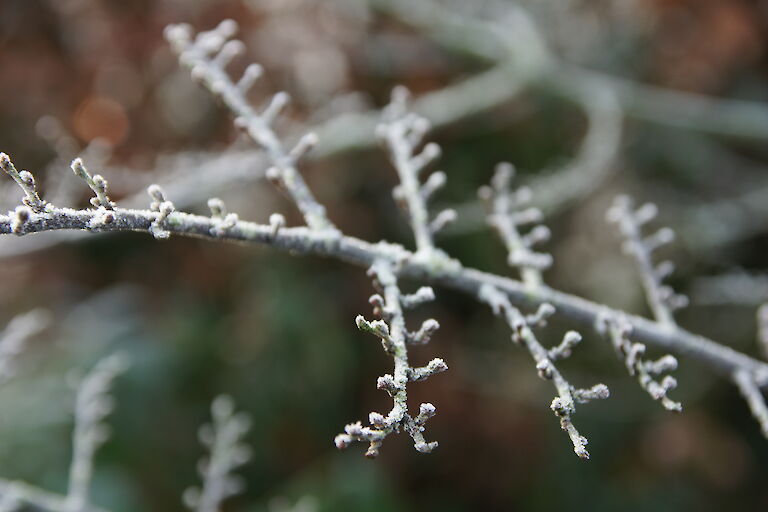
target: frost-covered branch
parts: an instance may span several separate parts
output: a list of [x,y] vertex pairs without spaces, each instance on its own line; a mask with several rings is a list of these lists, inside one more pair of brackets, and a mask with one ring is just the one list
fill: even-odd
[[[480,188],[479,197],[487,203],[489,212],[487,222],[496,229],[508,252],[508,264],[520,269],[522,280],[532,288],[542,285],[542,271],[550,267],[552,263],[551,255],[533,251],[532,246],[549,239],[550,231],[546,226],[538,224],[542,219],[542,211],[535,207],[521,208],[530,202],[531,190],[525,187],[512,191],[510,185],[514,175],[514,167],[508,163],[499,163],[490,185]],[[521,226],[535,224],[525,235],[520,232]]]
[[[465,267],[455,260],[422,258],[398,245],[384,242],[371,243],[349,236],[339,236],[336,232],[305,227],[283,228],[279,218],[269,224],[259,224],[230,217],[228,222],[222,208],[214,202],[213,215],[209,217],[185,213],[165,208],[166,213],[159,211],[115,208],[107,212],[103,208],[78,210],[47,205],[43,212],[35,212],[25,205],[0,217],[0,233],[23,235],[38,232],[70,229],[107,232],[134,231],[156,234],[158,227],[164,232],[213,240],[264,244],[295,254],[314,254],[333,258],[357,265],[367,267],[379,260],[391,263],[396,277],[407,277],[456,289],[476,297],[482,287],[489,285],[507,297],[510,303],[520,305],[553,304],[561,314],[590,329],[606,310],[606,306],[542,286],[534,289],[519,281]],[[633,328],[633,335],[637,341],[696,358],[729,378],[737,371],[746,371],[760,388],[768,387],[768,365],[713,341],[678,328],[670,330],[669,325],[608,309],[609,314],[624,315]],[[157,209],[167,200],[155,190],[153,196]]]
[[89,201],[95,207],[102,207],[107,210],[114,210],[114,202],[112,202],[107,193],[107,189],[108,185],[106,180],[100,175],[91,175],[86,168],[81,158],[75,158],[71,165],[73,172],[79,177],[84,180],[96,196]]
[[267,176],[291,199],[302,214],[310,228],[321,230],[337,230],[328,218],[325,209],[313,196],[297,169],[298,162],[317,142],[317,136],[313,133],[305,134],[291,150],[286,149],[273,127],[276,118],[287,104],[290,97],[284,92],[276,93],[260,113],[247,102],[246,95],[261,75],[263,69],[257,64],[249,65],[240,79],[235,84],[224,68],[236,57],[244,51],[243,42],[231,39],[237,31],[237,24],[232,20],[225,20],[212,30],[198,33],[193,39],[192,27],[184,24],[167,26],[165,35],[182,64],[190,69],[193,77],[218,96],[236,117],[236,124],[255,142],[264,149],[273,166],[267,172]]
[[9,158],[5,153],[0,153],[0,168],[12,178],[22,190],[25,195],[22,199],[22,203],[37,213],[45,211],[46,207],[46,202],[41,199],[37,192],[35,178],[29,171],[23,170],[19,172]]
[[509,297],[500,290],[491,285],[485,285],[479,289],[478,298],[489,305],[495,314],[503,318],[512,330],[512,340],[527,350],[533,358],[540,377],[553,382],[558,394],[553,400],[550,407],[560,420],[561,428],[569,435],[576,454],[583,459],[589,459],[589,453],[586,448],[588,441],[574,426],[572,416],[576,411],[576,405],[596,399],[604,399],[609,397],[609,389],[603,384],[598,384],[588,389],[576,388],[565,379],[553,361],[568,357],[572,349],[582,338],[577,332],[568,332],[560,345],[548,350],[540,344],[533,332],[533,327],[546,324],[546,318],[555,312],[555,307],[545,303],[540,306],[536,314],[527,317],[511,304]]
[[419,175],[441,155],[440,147],[435,143],[428,143],[419,151],[417,151],[431,125],[426,118],[419,116],[408,109],[409,92],[403,87],[397,87],[393,90],[390,104],[384,110],[382,122],[377,129],[377,135],[384,140],[401,183],[392,192],[397,203],[407,214],[413,231],[418,253],[429,254],[435,250],[433,236],[456,218],[456,212],[451,209],[443,210],[430,221],[427,204],[434,193],[445,185],[447,175],[442,171],[435,171],[422,185]]
[[404,430],[413,438],[415,449],[422,453],[430,452],[439,445],[436,441],[427,442],[423,434],[425,422],[435,414],[435,407],[429,403],[422,403],[416,416],[411,416],[408,410],[407,395],[408,382],[421,381],[448,368],[443,359],[435,358],[423,367],[410,367],[407,344],[424,344],[439,326],[434,319],[426,320],[417,332],[409,332],[405,325],[404,309],[435,298],[431,289],[421,288],[412,296],[401,293],[391,261],[376,260],[368,271],[378,292],[370,298],[376,320],[368,321],[361,315],[356,318],[358,328],[379,338],[386,353],[394,359],[394,374],[386,374],[378,378],[377,388],[385,391],[393,398],[393,407],[387,415],[372,411],[369,416],[370,426],[363,427],[360,421],[345,426],[345,433],[337,435],[334,442],[340,450],[357,441],[370,443],[365,457],[373,458],[377,456],[384,439],[389,435]]
[[665,409],[678,412],[682,411],[682,404],[672,400],[667,396],[667,392],[678,386],[675,378],[669,375],[664,376],[659,382],[654,378],[664,373],[676,370],[678,365],[677,359],[668,353],[655,361],[646,361],[643,357],[647,348],[643,343],[633,343],[630,338],[632,331],[632,326],[622,317],[607,315],[599,319],[597,325],[597,330],[610,340],[618,356],[623,358],[625,365],[630,376],[636,376],[639,383],[653,399],[659,401]]
[[244,484],[240,478],[232,474],[234,470],[248,461],[251,455],[250,448],[241,441],[250,428],[251,419],[245,413],[236,413],[232,398],[225,395],[216,397],[211,405],[212,423],[204,425],[199,432],[200,441],[210,452],[208,457],[201,460],[199,470],[202,481],[202,488],[189,488],[184,492],[183,501],[189,509],[198,512],[217,512],[222,502],[229,497],[242,491]]
[[663,280],[673,272],[674,264],[667,260],[655,266],[652,260],[652,252],[674,240],[674,232],[669,228],[662,228],[647,237],[643,237],[642,227],[656,217],[657,209],[653,203],[647,203],[635,210],[631,199],[627,196],[618,196],[607,214],[608,221],[616,223],[625,240],[623,247],[624,251],[635,259],[640,275],[647,300],[655,318],[659,323],[672,327],[676,326],[673,314],[675,310],[688,305],[687,297],[675,293],[671,287],[663,284]]
[[[519,281],[461,266],[457,260],[451,260],[453,265],[445,266],[415,258],[413,253],[398,245],[384,242],[372,243],[350,236],[336,237],[304,227],[284,227],[275,232],[274,226],[239,220],[222,234],[218,229],[220,221],[214,218],[174,211],[166,218],[165,227],[172,234],[213,240],[266,245],[296,254],[310,254],[329,257],[367,268],[377,259],[400,263],[396,270],[398,276],[409,277],[459,290],[475,296],[482,285],[492,284],[508,295],[514,304],[536,304],[548,302],[554,305],[561,314],[571,318],[586,328],[592,328],[599,316],[605,312],[605,306],[543,286],[533,291]],[[633,315],[626,315],[633,327],[636,341],[697,358],[722,374],[730,376],[738,369],[744,369],[755,374],[761,387],[768,386],[768,365],[711,340],[678,328],[672,331],[664,325]],[[148,233],[158,214],[149,210],[115,208],[111,222],[93,223],[102,216],[97,209],[76,210],[69,208],[52,207],[50,211],[40,213],[30,212],[21,222],[15,210],[0,216],[0,233],[23,235],[45,231],[76,230],[107,232],[137,231]]]

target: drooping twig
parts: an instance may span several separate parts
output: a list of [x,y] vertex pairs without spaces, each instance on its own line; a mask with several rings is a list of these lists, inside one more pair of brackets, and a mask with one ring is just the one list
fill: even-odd
[[418,332],[409,332],[406,327],[403,308],[414,306],[435,296],[430,289],[422,288],[414,295],[404,295],[400,290],[391,262],[377,259],[371,267],[369,273],[379,294],[373,295],[370,299],[377,320],[367,321],[362,315],[356,318],[357,328],[380,338],[384,349],[394,360],[394,372],[378,378],[377,387],[390,395],[394,403],[390,412],[385,416],[377,412],[371,412],[369,416],[370,427],[363,427],[360,421],[345,426],[345,433],[336,436],[335,445],[341,449],[356,441],[370,443],[365,455],[370,458],[377,457],[383,441],[388,435],[404,430],[413,438],[415,449],[422,453],[430,452],[439,445],[436,441],[427,442],[423,435],[424,423],[435,414],[435,407],[429,403],[421,403],[418,416],[412,417],[408,411],[407,388],[408,382],[421,381],[437,373],[447,370],[447,366],[442,359],[436,358],[423,367],[415,368],[409,365],[407,344],[424,344],[439,326],[435,320],[426,320]]
[[676,309],[686,306],[688,302],[687,297],[675,293],[670,286],[664,285],[662,281],[674,271],[674,264],[670,261],[665,261],[655,266],[651,257],[653,251],[661,246],[671,242],[674,238],[674,232],[669,228],[662,228],[653,234],[644,238],[642,232],[642,226],[652,220],[657,215],[657,207],[650,202],[635,210],[631,199],[627,196],[618,196],[606,215],[609,221],[617,224],[621,233],[625,239],[623,247],[624,251],[632,256],[636,261],[647,300],[655,318],[659,323],[672,327],[676,326],[673,314]]
[[[594,313],[590,304],[543,287],[535,293],[520,292],[515,281],[501,279],[457,266],[449,272],[438,270],[398,247],[385,244],[365,244],[353,239],[339,237],[328,244],[329,238],[322,238],[312,231],[321,231],[307,219],[310,229],[291,230],[284,237],[281,228],[283,222],[272,222],[267,226],[241,222],[230,214],[217,216],[212,206],[212,218],[190,216],[177,212],[172,204],[160,207],[168,201],[158,188],[152,196],[158,206],[152,215],[146,216],[143,210],[122,210],[105,217],[103,213],[95,213],[53,208],[40,212],[18,209],[9,219],[9,230],[19,235],[40,230],[87,226],[88,229],[107,227],[121,221],[126,222],[113,230],[135,229],[147,230],[156,236],[176,232],[228,240],[255,240],[285,248],[300,247],[304,251],[341,257],[354,262],[377,259],[382,252],[388,264],[404,262],[402,269],[392,271],[448,284],[472,292],[485,280],[496,284],[501,295],[508,301],[540,302],[548,295],[560,299],[576,318],[583,322]],[[717,364],[750,366],[753,362],[732,351],[717,349],[705,340],[678,331],[660,335],[661,343],[672,341],[684,347],[696,346],[700,357],[714,360],[723,359]],[[568,353],[577,339],[573,336],[567,336],[561,345],[547,352],[547,357],[551,360]],[[756,384],[764,385],[766,381],[762,366],[756,365],[749,377]],[[633,321],[648,331],[640,336],[657,336],[659,323],[646,324],[634,318]],[[222,67],[237,48],[231,46],[226,53],[223,44],[216,59]],[[601,394],[601,389],[574,394],[582,398]],[[302,153],[312,140],[306,139],[295,153]],[[569,409],[560,402],[555,408],[561,415]],[[420,372],[414,371],[414,380],[429,373],[427,369]],[[279,168],[272,175],[280,179],[285,178]],[[277,101],[272,110],[268,109],[269,117],[282,101]],[[52,224],[39,227],[50,219],[54,220]],[[547,365],[542,365],[541,371],[547,373]],[[80,222],[85,218],[89,222],[84,225]],[[215,90],[216,81],[209,86]],[[229,30],[221,29],[225,36]],[[429,328],[418,331],[428,332]],[[151,222],[147,228],[146,220]]]
[[317,142],[317,135],[310,133],[301,138],[291,151],[287,151],[272,126],[276,118],[290,99],[285,91],[275,94],[268,105],[259,113],[246,101],[246,94],[263,72],[258,64],[251,64],[237,83],[233,82],[225,69],[235,56],[243,52],[244,46],[239,40],[231,40],[237,30],[237,24],[232,20],[225,20],[212,30],[200,33],[193,39],[193,31],[189,25],[171,25],[166,28],[165,35],[182,64],[191,70],[192,76],[217,95],[236,116],[236,123],[245,133],[265,150],[273,166],[266,175],[287,194],[304,217],[309,227],[313,229],[337,231],[335,227],[327,217],[325,209],[314,197],[296,168],[298,162]]
[[674,356],[667,354],[655,361],[647,361],[642,358],[646,350],[646,346],[641,343],[633,343],[630,338],[633,327],[622,317],[607,315],[597,321],[597,330],[610,340],[618,355],[623,358],[629,375],[636,376],[640,384],[653,399],[659,401],[665,409],[677,412],[682,411],[682,404],[672,400],[667,396],[667,392],[677,387],[677,380],[668,374],[660,381],[654,380],[655,376],[677,369],[678,363]]
[[535,252],[532,248],[535,244],[548,240],[551,232],[545,225],[537,224],[526,234],[521,234],[519,227],[540,222],[542,218],[541,210],[534,207],[519,209],[530,201],[531,195],[530,189],[522,188],[512,191],[510,185],[514,175],[514,167],[508,163],[499,163],[497,167],[490,186],[485,186],[480,189],[479,195],[488,205],[489,214],[486,221],[496,229],[508,252],[508,264],[520,269],[522,280],[532,288],[542,285],[542,271],[550,267],[552,263],[552,257],[548,254]]
[[558,393],[551,403],[551,409],[560,420],[561,428],[569,435],[576,454],[583,459],[589,459],[589,453],[586,448],[588,441],[574,426],[572,416],[576,411],[576,403],[585,403],[594,399],[604,399],[609,397],[609,389],[603,384],[598,384],[588,389],[576,388],[567,381],[554,364],[555,360],[568,357],[572,348],[582,338],[576,332],[567,333],[561,344],[550,350],[545,349],[534,335],[532,327],[545,322],[546,317],[554,313],[554,307],[547,304],[542,305],[536,315],[527,317],[511,304],[507,295],[493,285],[484,285],[479,291],[478,298],[489,305],[495,314],[503,318],[512,330],[512,338],[515,343],[524,347],[533,358],[540,377],[552,381]]
[[428,120],[408,110],[409,92],[403,87],[397,87],[393,90],[390,104],[384,110],[382,123],[377,127],[377,135],[384,140],[390,153],[393,164],[398,174],[400,183],[393,191],[393,196],[398,204],[407,213],[414,236],[418,253],[431,254],[435,250],[433,235],[442,229],[456,218],[456,212],[451,209],[443,210],[430,221],[427,204],[431,196],[446,183],[446,174],[441,171],[434,172],[422,185],[418,176],[441,155],[440,147],[435,143],[427,143],[419,153],[417,151],[430,127]]
[[201,461],[200,474],[202,481],[202,488],[189,488],[184,492],[183,499],[188,508],[197,512],[217,512],[222,502],[229,497],[240,492],[245,485],[240,478],[232,474],[235,469],[249,461],[251,453],[249,447],[242,443],[242,438],[250,428],[250,418],[243,413],[235,413],[234,403],[231,397],[223,395],[216,398],[211,405],[213,423],[204,425],[200,430],[199,435],[201,441],[210,452],[209,456]]

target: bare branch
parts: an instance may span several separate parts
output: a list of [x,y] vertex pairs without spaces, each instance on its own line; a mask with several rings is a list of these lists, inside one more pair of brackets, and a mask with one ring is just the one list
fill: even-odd
[[[404,296],[400,290],[391,261],[375,260],[368,273],[374,280],[374,286],[381,295],[377,294],[370,298],[377,320],[368,321],[362,316],[356,317],[356,323],[359,329],[381,338],[383,349],[394,358],[394,375],[386,374],[378,379],[377,387],[388,392],[394,403],[390,412],[385,416],[377,412],[371,412],[369,416],[370,427],[363,427],[361,422],[348,424],[345,428],[345,433],[337,435],[334,442],[339,449],[345,448],[353,442],[358,441],[370,443],[365,457],[373,458],[377,456],[384,439],[390,434],[404,430],[413,438],[415,450],[426,454],[438,446],[437,442],[427,442],[423,434],[425,422],[435,414],[435,407],[429,403],[421,403],[418,416],[413,417],[408,413],[407,392],[407,382],[422,381],[433,375],[447,370],[447,366],[443,360],[438,358],[434,359],[426,366],[418,368],[411,367],[408,360],[407,340],[408,336],[403,310]],[[416,295],[435,297],[431,290],[426,292],[423,288]],[[435,330],[438,326],[436,320],[429,321]]]
[[[668,325],[609,309],[604,306],[542,286],[534,289],[518,281],[464,267],[457,261],[423,258],[398,245],[382,242],[374,244],[352,237],[305,227],[286,228],[281,223],[259,224],[238,220],[222,232],[220,228],[221,219],[171,211],[164,220],[162,228],[170,233],[222,241],[244,242],[268,245],[297,254],[312,254],[325,256],[362,266],[369,266],[379,260],[390,263],[396,276],[411,278],[456,289],[475,297],[485,285],[491,286],[507,297],[510,303],[521,305],[541,305],[543,310],[551,309],[543,304],[553,304],[560,314],[589,329],[605,314],[624,316],[632,327],[635,341],[696,358],[727,377],[740,370],[748,372],[759,387],[768,387],[768,365],[713,341],[678,328],[670,329]],[[74,229],[93,231],[139,231],[151,233],[158,219],[158,211],[118,209],[108,212],[113,216],[110,223],[95,224],[94,219],[100,216],[99,210],[78,210],[51,207],[40,214],[27,209],[22,223],[14,212],[0,216],[0,233],[14,233],[20,235],[43,231]],[[434,327],[427,323],[416,336],[408,335],[411,342],[423,341]]]
[[8,155],[4,153],[0,153],[0,168],[13,178],[13,179],[26,195],[22,200],[23,204],[30,208],[37,213],[45,211],[47,204],[40,198],[36,189],[35,177],[29,171],[23,170],[19,172],[12,163]]
[[443,210],[430,222],[427,203],[431,196],[446,183],[445,173],[438,171],[432,174],[422,186],[419,180],[419,174],[442,154],[440,148],[436,143],[427,143],[419,153],[417,151],[430,127],[428,120],[409,111],[408,106],[409,92],[403,86],[393,89],[391,102],[384,110],[382,122],[377,129],[377,135],[385,141],[401,183],[393,191],[393,195],[399,206],[404,209],[409,218],[415,239],[417,252],[430,255],[435,250],[433,235],[455,219],[456,213],[452,210]]
[[485,284],[480,288],[478,298],[489,305],[495,314],[503,318],[512,330],[512,340],[526,349],[533,358],[540,377],[553,382],[558,394],[553,400],[550,408],[560,420],[561,428],[569,435],[576,454],[583,459],[589,459],[589,453],[586,448],[588,440],[578,432],[572,421],[572,416],[576,411],[576,403],[585,403],[594,399],[604,399],[609,397],[609,389],[602,383],[587,389],[577,389],[564,378],[554,363],[555,359],[567,357],[576,340],[572,332],[567,333],[562,343],[557,347],[549,351],[542,346],[534,335],[531,322],[517,309],[510,302],[508,296],[494,286]]
[[264,149],[273,166],[267,175],[294,202],[311,229],[336,231],[335,225],[327,218],[325,209],[314,197],[296,168],[298,161],[317,141],[316,134],[306,134],[292,150],[286,151],[279,137],[272,127],[276,117],[287,103],[289,98],[286,92],[280,92],[273,96],[268,105],[259,114],[247,101],[245,95],[261,73],[261,68],[254,63],[248,68],[239,82],[234,83],[225,70],[230,61],[245,48],[240,41],[230,39],[237,32],[237,24],[232,20],[225,20],[211,31],[201,32],[193,39],[192,28],[188,25],[171,25],[166,28],[165,35],[182,64],[191,70],[192,75],[221,100],[236,116],[236,124],[255,142]]
[[674,238],[674,232],[669,228],[662,228],[650,236],[643,238],[641,227],[657,215],[657,208],[652,203],[648,203],[634,211],[632,200],[627,196],[620,196],[615,199],[613,206],[608,210],[607,217],[609,221],[617,224],[621,233],[625,239],[623,250],[634,257],[638,267],[648,303],[657,321],[664,325],[675,327],[676,323],[673,316],[674,311],[689,304],[686,296],[676,294],[669,286],[664,285],[662,281],[674,271],[674,264],[670,261],[666,261],[654,266],[651,257],[652,252],[661,246],[671,242]]
[[548,240],[550,235],[549,229],[542,225],[536,225],[525,235],[521,234],[519,227],[540,222],[543,216],[538,208],[529,208],[524,210],[518,209],[531,201],[531,189],[521,188],[513,192],[510,185],[514,175],[514,167],[508,163],[499,163],[490,185],[482,187],[479,192],[480,198],[487,202],[489,213],[486,221],[496,229],[508,252],[508,264],[519,268],[523,281],[531,287],[539,287],[542,283],[542,271],[550,267],[552,263],[551,255],[533,251],[532,247],[536,244]]

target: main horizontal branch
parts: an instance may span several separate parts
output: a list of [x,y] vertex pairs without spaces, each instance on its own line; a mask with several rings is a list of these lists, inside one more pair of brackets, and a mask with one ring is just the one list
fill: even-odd
[[[491,285],[505,293],[514,304],[531,306],[546,302],[555,306],[560,314],[567,316],[582,327],[593,328],[602,314],[620,312],[582,298],[541,286],[532,291],[519,281],[470,268],[463,267],[458,261],[442,257],[427,259],[418,257],[401,246],[385,242],[371,243],[333,231],[313,230],[305,227],[281,228],[239,220],[224,230],[216,218],[177,212],[172,212],[164,220],[162,228],[171,234],[215,240],[267,245],[293,253],[325,256],[366,268],[379,258],[399,263],[397,275],[440,285],[467,293],[475,298],[483,285]],[[738,371],[751,373],[755,383],[762,388],[768,388],[768,364],[703,337],[674,326],[665,326],[637,316],[627,315],[627,321],[631,324],[634,340],[697,359],[728,378]],[[0,233],[24,235],[36,232],[73,229],[110,232],[119,231],[134,231],[151,233],[152,225],[157,221],[158,213],[153,211],[115,208],[112,221],[105,223],[102,218],[103,209],[76,210],[65,208],[56,208],[47,212],[37,213],[29,211],[22,224],[13,212],[8,215],[0,215]]]

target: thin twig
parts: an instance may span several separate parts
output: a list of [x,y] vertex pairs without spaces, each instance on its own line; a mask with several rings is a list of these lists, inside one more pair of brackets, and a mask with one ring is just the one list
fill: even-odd
[[589,459],[589,453],[586,448],[588,441],[574,426],[572,416],[576,411],[576,403],[585,403],[594,399],[604,399],[609,397],[609,390],[604,384],[598,384],[588,389],[575,388],[560,372],[553,361],[569,356],[571,349],[581,338],[577,333],[567,333],[560,345],[550,350],[544,349],[533,333],[532,326],[543,324],[548,316],[554,313],[554,307],[545,303],[533,317],[528,318],[510,303],[508,296],[491,285],[485,285],[479,291],[478,298],[489,305],[495,314],[503,318],[512,330],[512,340],[526,349],[534,360],[540,377],[552,381],[558,393],[551,403],[551,409],[560,420],[561,428],[569,435],[575,452],[580,458]]
[[429,176],[425,183],[421,184],[419,178],[420,173],[441,155],[440,147],[434,143],[427,143],[418,154],[417,149],[423,142],[424,137],[430,127],[428,120],[409,111],[408,104],[409,92],[404,87],[398,87],[393,90],[390,104],[384,110],[383,121],[377,129],[377,134],[385,141],[401,183],[393,191],[393,195],[398,204],[404,209],[409,217],[411,228],[414,234],[417,250],[420,254],[431,255],[435,250],[433,236],[456,218],[456,212],[450,209],[441,211],[431,222],[426,203],[436,191],[443,187],[446,181],[445,172],[438,171]]
[[636,261],[647,300],[655,318],[659,323],[672,327],[676,326],[673,314],[675,310],[688,305],[687,297],[675,293],[670,286],[664,285],[662,281],[674,271],[674,264],[670,261],[665,261],[655,266],[650,255],[661,246],[670,243],[674,238],[674,232],[669,228],[661,228],[653,234],[647,237],[643,237],[642,226],[653,219],[657,213],[657,207],[651,203],[646,203],[635,211],[631,199],[627,196],[618,196],[608,211],[607,216],[608,220],[618,225],[619,229],[625,240],[623,248],[625,252],[631,255]]
[[356,441],[369,442],[365,456],[375,459],[385,438],[392,433],[404,430],[413,438],[415,449],[421,453],[429,453],[438,446],[438,442],[427,442],[423,436],[424,425],[428,419],[435,415],[436,409],[431,403],[422,403],[417,416],[411,416],[408,411],[407,386],[409,382],[424,380],[433,375],[447,370],[447,366],[442,359],[434,358],[426,366],[417,368],[411,367],[408,358],[407,344],[425,344],[440,325],[433,319],[425,321],[419,331],[412,333],[407,330],[403,309],[434,298],[434,293],[429,289],[423,288],[411,296],[401,293],[391,261],[375,260],[368,273],[374,280],[374,287],[383,295],[375,294],[370,299],[377,320],[368,321],[361,315],[355,319],[359,329],[380,338],[384,349],[394,360],[393,375],[385,374],[377,380],[377,387],[387,392],[393,398],[393,409],[385,416],[375,411],[369,414],[370,427],[363,427],[360,421],[346,425],[344,433],[335,437],[335,445],[341,450]]
[[165,34],[173,49],[179,56],[180,62],[191,70],[193,76],[220,98],[237,117],[236,124],[265,150],[273,166],[267,174],[290,198],[303,215],[309,228],[336,231],[335,226],[328,218],[324,207],[318,203],[296,168],[297,162],[317,143],[317,135],[310,133],[301,138],[292,150],[286,151],[272,126],[277,116],[288,101],[288,95],[284,92],[278,92],[260,114],[247,101],[245,95],[262,73],[260,66],[252,64],[236,84],[224,69],[234,57],[243,51],[243,44],[239,41],[230,39],[237,32],[237,24],[232,20],[224,20],[213,30],[199,33],[193,40],[190,25],[172,25],[166,28]]
[[[509,163],[500,163],[497,167],[490,186],[485,186],[480,189],[479,195],[488,205],[489,213],[487,222],[496,229],[508,252],[508,264],[519,268],[523,282],[534,288],[542,284],[542,271],[550,267],[552,263],[551,255],[533,251],[532,246],[549,239],[550,231],[546,226],[537,223],[542,220],[541,210],[534,208],[520,209],[530,201],[531,191],[525,187],[512,191],[510,184],[514,176],[514,167]],[[533,228],[525,235],[520,232],[520,226],[534,224]]]
[[[239,220],[224,233],[217,233],[218,219],[175,211],[166,218],[165,227],[172,234],[216,240],[267,245],[294,253],[326,256],[367,268],[378,258],[401,264],[396,271],[398,276],[409,277],[459,290],[475,296],[482,285],[491,284],[507,294],[514,305],[534,305],[549,301],[561,314],[571,318],[585,328],[591,327],[606,310],[604,305],[542,286],[533,291],[519,281],[461,266],[457,260],[451,260],[451,265],[440,265],[414,258],[414,254],[398,245],[384,242],[370,243],[351,236],[334,237],[303,227],[283,227],[275,234],[273,226]],[[636,340],[662,349],[696,358],[722,374],[731,376],[736,370],[742,369],[752,373],[761,387],[768,387],[768,364],[757,360],[706,338],[678,328],[671,330],[662,324],[632,315],[627,315]],[[15,212],[0,216],[0,233],[24,235],[37,232],[73,229],[104,232],[137,231],[148,233],[157,216],[153,211],[115,208],[113,221],[93,228],[93,221],[99,214],[97,210],[77,210],[66,208],[53,208],[50,212],[38,213],[31,212],[21,223]],[[617,314],[627,314],[616,310],[608,310]]]

